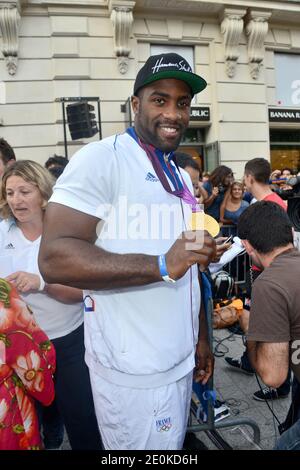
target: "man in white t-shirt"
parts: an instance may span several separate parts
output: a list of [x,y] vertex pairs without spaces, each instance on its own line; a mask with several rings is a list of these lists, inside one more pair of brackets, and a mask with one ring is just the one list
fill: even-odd
[[190,66],[181,56],[171,53],[150,57],[136,76],[132,101],[136,125],[124,133],[84,146],[73,158],[56,184],[46,215],[39,262],[41,271],[46,281],[79,287],[85,290],[85,331],[86,361],[89,367],[97,417],[105,449],[181,449],[184,438],[190,403],[193,372],[196,357],[195,379],[205,384],[212,374],[213,358],[208,346],[205,317],[200,311],[200,294],[198,265],[204,269],[215,255],[215,243],[207,233],[202,231],[187,232],[195,202],[190,177],[184,172],[180,173],[172,155],[188,125],[192,96],[205,88],[205,80],[193,73]]

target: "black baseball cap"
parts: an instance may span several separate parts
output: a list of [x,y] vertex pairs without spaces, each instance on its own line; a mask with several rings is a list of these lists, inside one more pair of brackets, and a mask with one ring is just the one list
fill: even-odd
[[193,96],[204,89],[207,85],[206,81],[198,75],[193,73],[189,63],[181,56],[175,53],[165,53],[162,54],[150,56],[144,65],[140,70],[137,75],[134,86],[134,95],[136,95],[139,90],[145,86],[157,80],[171,78],[181,80],[188,84],[191,89]]

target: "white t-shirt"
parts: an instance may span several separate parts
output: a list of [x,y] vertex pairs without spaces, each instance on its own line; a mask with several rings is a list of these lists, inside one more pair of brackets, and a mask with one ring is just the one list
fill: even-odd
[[[168,284],[163,281],[147,285],[99,291],[86,291],[84,300],[85,306],[85,332],[86,360],[90,368],[111,382],[126,386],[145,388],[159,386],[176,381],[194,368],[194,347],[198,337],[198,319],[200,304],[200,294],[197,267],[193,266],[185,275],[174,284]],[[96,245],[110,252],[121,253],[139,253],[158,255],[166,253],[188,223],[190,208],[179,198],[166,192],[159,180],[146,154],[131,136],[126,133],[89,144],[78,151],[57,181],[50,202],[59,203],[103,220],[104,228],[98,227]],[[183,170],[187,184],[192,192],[191,180]]]
[[[83,303],[67,304],[60,302],[49,296],[45,292],[34,291],[36,292],[21,295],[24,301],[30,306],[39,325],[43,329],[50,339],[54,339],[69,334],[81,325],[83,321]],[[5,220],[0,223],[0,276],[4,277],[16,271],[24,271],[35,274],[39,274],[38,263],[38,255],[41,237],[33,241],[26,239],[22,232],[17,226],[13,220]]]

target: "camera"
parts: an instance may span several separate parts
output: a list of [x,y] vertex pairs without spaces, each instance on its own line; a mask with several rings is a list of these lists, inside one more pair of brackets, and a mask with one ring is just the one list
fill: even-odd
[[220,194],[224,193],[226,190],[226,189],[221,183],[216,187],[218,187],[219,193]]
[[286,180],[287,185],[291,186],[291,189],[284,189],[280,188],[274,191],[283,199],[288,201],[288,214],[293,225],[296,231],[300,232],[300,176],[293,176]]

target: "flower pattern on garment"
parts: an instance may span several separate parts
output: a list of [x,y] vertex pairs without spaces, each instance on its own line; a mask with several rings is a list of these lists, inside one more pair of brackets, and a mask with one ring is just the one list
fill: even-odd
[[26,386],[28,390],[42,391],[44,386],[43,379],[43,374],[40,368],[41,363],[40,356],[33,350],[32,350],[25,355],[27,356],[18,356],[15,364],[13,364],[13,367],[19,376],[19,377],[23,377],[23,382]]
[[23,449],[27,449],[29,446],[31,441],[34,436],[35,430],[35,422],[36,418],[34,409],[32,409],[32,404],[28,396],[24,392],[21,388],[17,388],[16,395],[19,407],[23,425],[20,425],[20,429],[24,430],[24,434],[20,441],[20,447]]
[[32,331],[37,328],[34,318],[30,309],[19,296],[15,288],[11,286],[4,280],[0,278],[0,332],[9,329],[13,324],[16,326],[28,328]]
[[5,399],[2,399],[0,403],[0,429],[3,422],[8,411],[8,405]]
[[14,287],[4,280],[0,278],[0,450],[36,450],[42,448],[42,444],[36,412],[34,398],[48,406],[54,398],[53,374],[55,369],[55,352],[53,346],[45,334],[38,326],[31,311],[22,300]]

